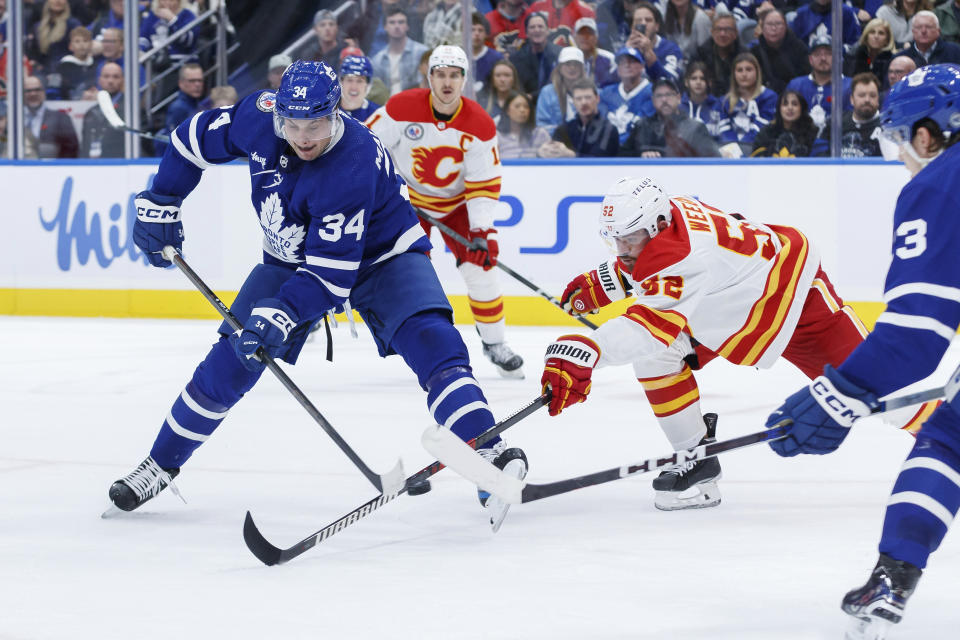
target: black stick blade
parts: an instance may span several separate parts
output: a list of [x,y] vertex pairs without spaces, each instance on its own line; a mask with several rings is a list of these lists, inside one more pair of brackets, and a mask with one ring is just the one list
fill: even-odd
[[243,534],[244,540],[249,550],[260,560],[267,566],[272,566],[281,562],[281,557],[282,551],[267,540],[260,532],[255,524],[249,510],[246,514],[243,530]]

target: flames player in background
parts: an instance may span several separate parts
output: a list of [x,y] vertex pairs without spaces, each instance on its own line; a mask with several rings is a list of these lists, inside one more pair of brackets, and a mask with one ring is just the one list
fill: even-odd
[[359,122],[363,122],[382,105],[367,100],[373,75],[373,68],[370,59],[365,56],[346,56],[342,61],[339,75],[342,92],[341,109]]
[[[444,234],[444,241],[456,258],[458,269],[466,284],[470,305],[486,356],[505,378],[523,378],[522,359],[505,343],[505,326],[502,290],[494,268],[498,255],[498,238],[493,219],[501,185],[501,166],[498,152],[495,123],[479,104],[461,96],[469,66],[466,55],[460,47],[443,45],[433,51],[428,62],[429,89],[411,89],[395,95],[366,122],[390,152],[409,187],[411,204],[443,222],[472,241],[479,241],[486,249],[470,250]],[[431,226],[420,220],[428,234]]]
[[[960,207],[960,100],[960,65],[942,64],[919,68],[892,87],[881,114],[881,146],[887,160],[902,159],[912,177],[899,195],[894,213],[892,259],[886,278],[884,301],[888,304],[873,333],[836,369],[829,368],[809,386],[790,396],[768,420],[768,426],[787,417],[794,421],[789,437],[770,445],[779,455],[828,454],[840,446],[856,419],[868,413],[878,399],[930,375],[937,367],[960,326],[960,267],[957,262],[960,233],[956,217]],[[930,555],[939,547],[960,506],[960,400],[949,396],[923,424],[893,488],[886,512],[879,547],[879,559],[865,585],[845,595],[841,608],[856,619],[847,638],[882,639],[892,624],[898,623]]]
[[[312,324],[329,311],[354,308],[362,315],[381,356],[400,354],[427,393],[427,403],[433,418],[467,441],[491,427],[495,421],[481,389],[472,374],[466,346],[452,322],[452,311],[427,254],[431,246],[407,200],[406,187],[379,141],[361,122],[340,116],[341,89],[335,72],[323,62],[296,61],[285,70],[277,93],[257,92],[231,107],[198,113],[175,129],[150,190],[137,194],[133,239],[155,267],[171,266],[161,253],[166,244],[180,249],[184,238],[179,206],[200,181],[203,169],[241,157],[249,158],[253,204],[264,233],[262,263],[253,267],[231,308],[244,327],[238,336],[223,322],[219,337],[167,414],[148,456],[135,470],[112,485],[108,494],[117,509],[132,511],[170,485],[196,449],[212,435],[231,409],[257,382],[265,367],[254,354],[261,346],[275,357],[295,364]],[[479,452],[505,470],[521,476],[527,466],[522,450],[506,448],[499,440]],[[491,520],[502,519],[507,509],[499,500],[486,503]]]
[[[676,451],[714,440],[715,414],[701,415],[698,385],[692,372],[719,355],[734,364],[768,368],[782,355],[812,379],[828,364],[838,365],[862,340],[866,332],[855,315],[836,294],[807,238],[796,228],[753,223],[721,211],[691,197],[667,195],[652,177],[619,179],[604,196],[599,217],[600,234],[616,258],[570,281],[560,299],[568,312],[581,315],[633,294],[635,302],[624,314],[605,323],[589,337],[565,334],[549,347],[541,383],[554,391],[549,409],[551,416],[587,398],[593,367],[631,363],[662,429]],[[713,507],[722,500],[716,485],[722,471],[716,457],[689,462],[664,471],[652,482],[656,493],[655,505],[662,510]],[[934,410],[932,404],[904,412],[906,429]]]

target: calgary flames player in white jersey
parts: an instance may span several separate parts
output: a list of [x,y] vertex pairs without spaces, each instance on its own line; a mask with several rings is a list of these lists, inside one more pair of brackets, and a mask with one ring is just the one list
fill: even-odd
[[[652,178],[620,178],[603,198],[599,231],[617,258],[571,280],[560,301],[571,314],[585,314],[631,294],[637,299],[624,314],[606,322],[590,336],[563,335],[548,348],[541,384],[552,389],[551,416],[587,398],[593,367],[631,363],[659,422],[675,451],[713,440],[716,414],[701,415],[698,387],[693,372],[718,355],[735,364],[768,368],[781,355],[812,379],[821,374],[825,365],[839,365],[867,334],[854,312],[837,296],[809,240],[796,228],[754,223],[726,213],[690,197],[668,196]],[[722,470],[716,458],[682,464],[664,472],[654,480],[657,507],[666,510],[716,506],[721,500],[716,484]],[[929,402],[916,412],[907,411],[904,429],[915,430],[937,405]]]
[[[483,351],[504,377],[522,378],[522,359],[505,344],[504,309],[500,283],[494,271],[498,254],[497,232],[492,223],[501,185],[501,165],[498,154],[495,123],[479,104],[461,96],[468,69],[467,57],[460,47],[444,45],[434,49],[428,61],[430,89],[412,89],[398,93],[372,115],[366,123],[383,142],[408,185],[411,203],[485,249],[470,250],[443,233],[444,241],[456,258],[459,271],[464,279],[473,316],[483,344]],[[420,220],[429,236],[430,225]]]

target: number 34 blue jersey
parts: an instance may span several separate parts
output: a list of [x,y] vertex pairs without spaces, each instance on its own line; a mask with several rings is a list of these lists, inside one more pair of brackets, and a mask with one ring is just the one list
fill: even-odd
[[350,117],[342,117],[342,129],[319,158],[304,163],[273,130],[273,93],[262,92],[246,97],[236,105],[198,113],[175,129],[151,189],[156,193],[184,197],[196,187],[204,169],[242,157],[248,158],[251,178],[251,200],[263,231],[264,262],[297,269],[276,296],[291,306],[302,320],[316,317],[346,301],[359,275],[369,268],[401,253],[430,251],[431,246],[408,202],[407,188],[378,139],[365,126]]
[[960,325],[960,260],[958,254],[960,231],[957,216],[960,211],[960,142],[950,147],[915,176],[901,191],[894,214],[894,233],[891,265],[887,275],[884,298],[887,308],[878,318],[876,328],[838,369],[845,375],[881,396],[924,378],[935,370]]

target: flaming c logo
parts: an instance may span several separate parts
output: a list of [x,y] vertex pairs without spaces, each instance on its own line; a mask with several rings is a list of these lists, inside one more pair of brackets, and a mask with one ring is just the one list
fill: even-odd
[[443,188],[448,186],[456,180],[460,174],[460,170],[453,170],[442,177],[437,174],[441,162],[448,158],[452,160],[454,164],[462,164],[465,152],[458,148],[446,146],[440,147],[417,147],[412,150],[413,163],[412,170],[414,178],[420,183],[437,188]]

